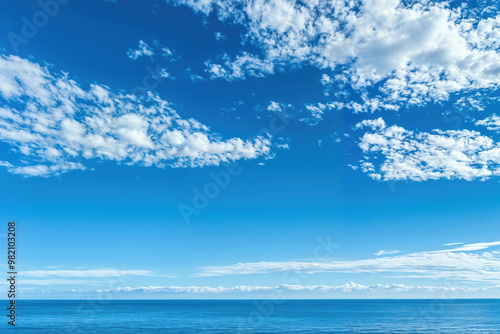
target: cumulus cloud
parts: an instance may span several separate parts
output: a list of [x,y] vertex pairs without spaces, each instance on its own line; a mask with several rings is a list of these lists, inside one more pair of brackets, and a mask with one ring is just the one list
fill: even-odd
[[228,81],[233,81],[239,79],[244,79],[247,77],[263,77],[274,72],[274,66],[272,62],[260,59],[254,55],[244,52],[242,54],[235,57],[235,59],[231,59],[227,54],[222,55],[222,64],[214,63],[210,60],[205,62],[206,67],[205,71],[209,74],[211,79],[224,79]]
[[484,126],[489,130],[496,131],[496,132],[500,131],[500,117],[495,114],[492,114],[492,115],[482,120],[477,121],[474,123],[478,126]]
[[142,56],[146,56],[150,57],[154,55],[154,53],[151,47],[145,42],[141,40],[140,39],[138,49],[129,49],[127,52],[127,56],[131,59],[136,60],[140,57]]
[[[500,15],[496,15],[496,10],[482,11],[454,5],[449,2],[384,0],[356,0],[352,1],[330,0],[304,1],[292,0],[179,0],[170,2],[190,6],[193,10],[209,15],[213,10],[221,21],[240,24],[247,30],[242,42],[261,48],[262,53],[261,60],[252,63],[265,68],[271,68],[270,64],[290,66],[312,65],[322,69],[341,72],[344,79],[356,90],[364,93],[368,87],[377,88],[374,96],[366,96],[366,101],[378,100],[378,105],[368,106],[368,110],[396,104],[417,105],[449,99],[450,94],[478,89],[496,89],[500,81],[500,56],[497,49],[500,44]],[[323,84],[331,84],[335,76],[327,74],[322,77]],[[226,78],[232,77],[221,72],[222,68],[211,65],[213,70]],[[273,74],[268,69],[260,74]]]
[[207,266],[198,268],[200,277],[211,276],[255,274],[290,271],[311,274],[329,272],[356,273],[390,273],[397,277],[409,277],[443,279],[452,279],[462,281],[500,282],[498,275],[500,268],[500,251],[494,251],[479,253],[473,253],[472,251],[498,246],[500,242],[490,242],[465,245],[458,248],[449,250],[420,252],[387,257],[380,257],[358,260],[311,262],[290,261],[286,262],[264,262],[242,263],[225,266]]
[[407,180],[420,181],[442,179],[459,179],[470,180],[477,179],[484,180],[500,174],[500,143],[476,131],[468,130],[434,130],[430,132],[415,132],[396,125],[387,126],[382,118],[374,120],[366,120],[357,124],[355,128],[359,129],[367,127],[372,128],[359,139],[359,145],[365,156],[356,167],[376,180]]
[[21,57],[1,55],[0,63],[0,140],[9,144],[11,148],[21,154],[23,163],[19,165],[12,161],[4,161],[0,164],[12,173],[27,176],[51,176],[69,171],[86,169],[85,161],[91,159],[115,161],[119,163],[134,164],[145,166],[199,167],[224,163],[241,159],[252,159],[270,154],[270,140],[260,136],[251,141],[238,138],[223,140],[216,134],[211,133],[208,127],[193,119],[182,119],[169,102],[150,92],[146,97],[122,92],[114,92],[102,85],[93,84],[86,90],[65,74],[53,73],[48,68]]

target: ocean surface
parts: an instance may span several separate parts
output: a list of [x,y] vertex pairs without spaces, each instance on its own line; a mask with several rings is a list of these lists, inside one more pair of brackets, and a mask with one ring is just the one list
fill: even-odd
[[8,318],[4,314],[0,329],[0,333],[192,333],[454,333],[500,333],[500,300],[273,300],[121,300],[105,301],[67,300],[37,301],[19,300],[17,306],[16,328],[11,330],[7,324]]

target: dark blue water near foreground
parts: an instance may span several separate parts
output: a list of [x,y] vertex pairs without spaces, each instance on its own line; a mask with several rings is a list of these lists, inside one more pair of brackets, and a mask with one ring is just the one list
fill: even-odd
[[267,300],[166,300],[62,301],[20,301],[17,306],[17,328],[11,331],[7,324],[7,318],[4,314],[0,330],[3,333],[261,333],[500,333],[500,300],[285,300],[277,301]]

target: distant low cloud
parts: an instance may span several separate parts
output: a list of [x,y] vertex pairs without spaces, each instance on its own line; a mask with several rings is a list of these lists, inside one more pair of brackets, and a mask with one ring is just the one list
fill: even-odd
[[500,143],[477,131],[469,130],[449,130],[445,131],[437,129],[430,132],[415,132],[396,125],[388,126],[382,118],[371,120],[365,120],[356,125],[357,129],[368,128],[372,129],[361,136],[358,144],[364,155],[363,159],[353,168],[360,170],[376,180],[407,180],[420,181],[442,179],[484,180],[494,176],[500,175]]
[[492,114],[492,115],[484,119],[476,121],[475,125],[479,126],[483,126],[487,128],[489,130],[496,131],[496,132],[500,131],[500,117],[495,114]]
[[105,269],[93,269],[91,270],[39,270],[23,271],[21,272],[22,276],[31,277],[63,277],[67,278],[70,277],[74,278],[75,277],[79,278],[86,277],[116,277],[128,275],[141,276],[153,276],[153,272],[146,270],[127,270]]

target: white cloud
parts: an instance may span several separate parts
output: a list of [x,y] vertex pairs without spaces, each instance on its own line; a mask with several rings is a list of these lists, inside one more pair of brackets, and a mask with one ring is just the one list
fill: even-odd
[[448,246],[459,245],[463,244],[463,242],[456,242],[452,243],[447,243],[442,246]]
[[213,293],[238,292],[268,291],[273,289],[272,287],[256,286],[248,286],[240,285],[242,286],[228,287],[228,288],[219,286],[215,287],[201,286],[170,286],[166,287],[158,286],[151,286],[135,288],[127,287],[123,287],[115,289],[109,290],[107,291],[126,292],[144,292],[159,293],[163,292],[176,293],[190,293],[194,294],[209,293]]
[[327,104],[319,103],[305,103],[300,106],[295,106],[291,104],[279,103],[274,101],[270,101],[268,107],[267,105],[266,110],[275,113],[280,113],[283,117],[288,118],[294,118],[300,115],[301,117],[297,120],[312,126],[317,125],[323,118],[325,111],[332,109],[337,109],[337,106],[333,106],[332,103]]
[[206,80],[203,77],[197,74],[188,74],[188,76],[192,82],[196,83],[197,82]]
[[217,32],[214,34],[217,41],[222,41],[227,39],[227,37],[220,32]]
[[135,60],[142,56],[146,56],[150,57],[154,55],[153,51],[145,41],[140,40],[138,49],[134,50],[130,48],[127,52],[127,56],[131,59]]
[[381,250],[375,253],[373,254],[377,256],[387,255],[391,255],[399,253],[399,251],[397,250]]
[[161,55],[165,57],[172,57],[174,53],[174,52],[167,47],[164,47],[160,50],[162,50],[162,54]]
[[92,285],[105,283],[107,282],[92,280],[67,279],[61,278],[52,278],[48,279],[23,279],[20,285],[23,287],[27,285],[49,286],[56,285],[81,285],[79,284],[88,285]]
[[322,84],[323,85],[327,85],[332,83],[333,81],[333,80],[329,75],[325,74],[323,74],[320,81]]
[[315,125],[319,123],[319,121],[323,120],[324,111],[329,108],[328,107],[328,106],[324,104],[320,103],[317,103],[313,104],[305,104],[306,111],[310,114],[310,117],[301,118],[300,121],[307,123],[311,125]]
[[11,161],[3,161],[0,165],[6,168],[9,172],[26,176],[49,176],[77,169],[86,170],[85,160],[93,159],[114,161],[121,163],[149,166],[195,167],[220,164],[241,159],[252,159],[270,154],[270,142],[268,138],[258,137],[253,140],[244,140],[237,138],[222,140],[218,135],[210,133],[209,128],[193,119],[182,119],[167,101],[150,92],[146,97],[122,92],[117,93],[104,86],[93,84],[86,90],[66,75],[50,72],[47,68],[20,57],[2,55],[0,59],[0,98],[3,102],[0,112],[0,140],[9,143],[27,162],[19,166]]
[[170,47],[162,46],[161,43],[157,40],[155,40],[155,44],[154,44],[156,48],[160,49],[161,52],[159,54],[164,57],[168,59],[171,62],[175,62],[180,60],[181,58],[181,56],[176,54],[175,50],[168,48]]
[[330,285],[299,285],[283,284],[276,286],[252,286],[242,285],[231,287],[225,287],[219,286],[215,287],[203,286],[147,286],[134,288],[132,287],[121,287],[113,289],[98,290],[101,292],[118,292],[129,293],[133,292],[150,293],[169,293],[180,294],[184,293],[195,294],[213,294],[230,293],[275,292],[301,292],[299,291],[324,293],[327,292],[339,292],[348,293],[358,291],[386,291],[401,292],[420,291],[435,292],[439,291],[444,292],[450,291],[461,292],[494,291],[500,291],[500,287],[495,286],[491,287],[479,288],[444,286],[410,286],[402,284],[382,284],[366,285],[349,282],[344,284],[336,286]]
[[430,132],[414,132],[395,125],[388,127],[380,117],[376,120],[366,120],[357,124],[355,128],[369,127],[373,131],[366,132],[359,140],[359,146],[364,154],[364,158],[360,162],[359,167],[372,178],[386,180],[408,180],[421,181],[440,178],[469,180],[478,179],[483,180],[500,174],[500,143],[494,141],[489,137],[482,135],[478,131],[464,130],[434,130]]
[[492,115],[482,120],[476,121],[475,125],[480,126],[484,126],[489,130],[496,131],[500,131],[500,117],[495,114],[492,114]]
[[274,72],[274,63],[260,59],[254,55],[244,52],[239,55],[233,60],[226,54],[222,55],[223,64],[217,64],[209,60],[205,62],[206,68],[206,72],[210,74],[210,79],[224,79],[228,81],[231,81],[239,79],[244,79],[247,77],[263,77]]
[[[343,75],[354,89],[362,91],[368,87],[378,87],[383,97],[369,96],[366,101],[379,100],[379,105],[371,105],[368,109],[397,104],[421,105],[430,101],[446,100],[450,94],[478,89],[497,88],[500,82],[500,56],[498,52],[500,41],[500,15],[487,17],[481,13],[445,2],[384,0],[356,0],[352,1],[326,0],[305,1],[291,0],[231,0],[213,1],[179,0],[174,3],[187,5],[207,16],[213,9],[221,21],[240,24],[247,30],[242,42],[260,47],[263,53],[261,64],[294,65],[312,64],[322,69],[341,70]],[[322,78],[325,84],[330,83],[332,77],[325,74]],[[261,71],[265,76],[273,71]]]
[[381,130],[386,128],[386,124],[385,121],[381,118],[377,118],[379,119],[366,119],[360,122],[355,125],[355,129],[362,129],[366,127],[369,127],[373,129],[377,129]]
[[161,68],[160,72],[159,73],[160,77],[163,78],[168,78],[172,80],[176,79],[167,71],[167,68]]
[[65,278],[74,277],[117,277],[129,275],[138,276],[154,276],[153,272],[146,270],[127,270],[105,269],[95,269],[91,270],[37,270],[23,271],[19,274],[26,277],[67,277]]
[[[451,280],[442,285],[424,285],[386,284],[374,284],[368,285],[350,282],[339,285],[314,285],[284,284],[265,286],[242,285],[225,287],[221,286],[146,286],[134,287],[126,286],[93,290],[74,289],[64,292],[64,298],[68,298],[68,296],[82,298],[91,296],[95,298],[96,294],[101,298],[152,298],[194,298],[198,299],[209,298],[267,299],[264,303],[289,299],[314,298],[422,298],[436,299],[432,305],[436,307],[436,301],[448,299],[467,298],[491,298],[497,296],[500,291],[500,286],[490,286],[476,287],[458,286]],[[41,290],[42,296],[59,295],[53,290]],[[41,293],[33,289],[22,288],[22,293]]]
[[266,110],[273,112],[278,112],[282,110],[283,109],[282,105],[277,102],[273,101],[270,101],[269,105],[267,106]]
[[379,273],[383,272],[390,273],[397,277],[409,277],[443,279],[452,279],[460,281],[491,282],[500,282],[498,274],[500,267],[500,251],[495,251],[479,253],[471,253],[471,251],[483,249],[500,245],[499,241],[489,243],[480,243],[467,245],[456,249],[441,251],[420,252],[403,255],[356,260],[313,262],[290,261],[286,262],[265,262],[241,263],[225,266],[207,266],[198,268],[199,272],[198,276],[212,276],[254,274],[289,271],[309,274],[327,272],[360,273]]
[[[495,246],[499,246],[500,245],[500,241],[495,241],[497,242],[486,242],[469,244],[463,245],[459,247],[452,249],[442,250],[437,252],[463,252],[481,250],[490,248]],[[455,243],[456,246],[459,243]]]

